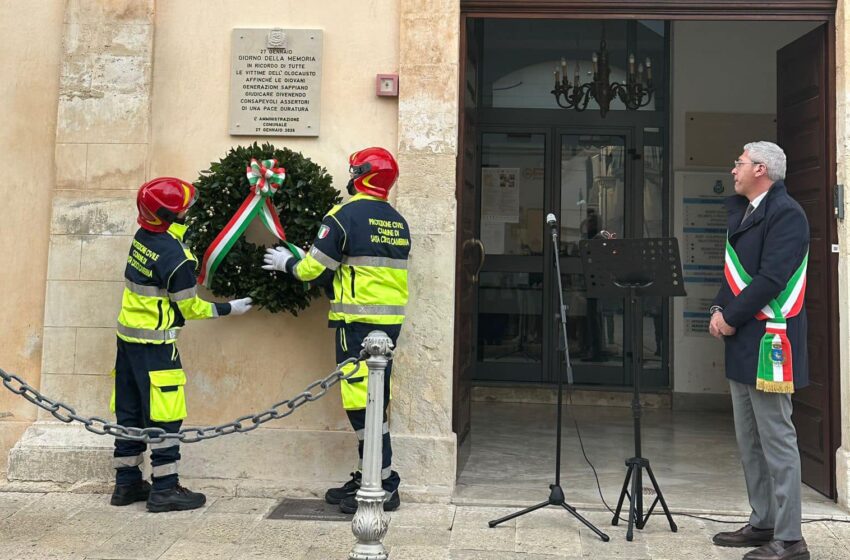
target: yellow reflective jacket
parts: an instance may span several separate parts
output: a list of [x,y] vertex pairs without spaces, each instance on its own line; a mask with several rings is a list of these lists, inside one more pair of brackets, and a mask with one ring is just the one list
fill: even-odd
[[386,200],[360,193],[345,203],[335,206],[325,217],[311,248],[303,260],[288,263],[287,270],[301,281],[313,281],[333,274],[333,293],[329,315],[329,325],[334,327],[349,323],[364,323],[380,325],[401,324],[404,320],[408,294],[408,261],[411,245],[410,233],[407,222]]
[[125,270],[125,287],[123,293],[121,310],[118,317],[117,336],[128,342],[148,344],[162,344],[175,342],[186,320],[211,318],[229,314],[231,306],[227,303],[211,303],[200,298],[197,294],[196,270],[197,260],[190,250],[182,241],[186,228],[179,224],[173,224],[166,233],[151,232],[140,228],[134,236],[130,249]]

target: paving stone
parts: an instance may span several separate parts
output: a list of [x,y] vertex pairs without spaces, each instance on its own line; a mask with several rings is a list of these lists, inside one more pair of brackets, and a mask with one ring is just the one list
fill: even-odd
[[179,539],[187,534],[190,524],[189,520],[174,518],[170,512],[169,514],[146,514],[150,516],[156,515],[159,517],[150,517],[143,515],[133,522],[132,530],[120,532],[92,551],[87,557],[93,559],[124,560],[147,559],[154,559],[158,558]]
[[196,560],[200,558],[209,558],[219,560],[230,560],[236,555],[239,549],[238,545],[232,543],[214,542],[208,542],[193,540],[181,539],[174,543],[158,560]]
[[243,498],[221,497],[216,500],[209,508],[209,513],[257,514],[264,516],[268,514],[277,504],[279,501],[271,498]]
[[386,536],[384,540],[385,545],[397,545],[427,547],[439,546],[447,548],[449,546],[452,533],[449,529],[427,527],[429,528],[396,526],[391,522]]
[[455,526],[451,533],[450,546],[454,549],[464,549],[488,551],[497,551],[514,552],[516,543],[516,528],[506,524],[493,528],[483,528],[463,526]]

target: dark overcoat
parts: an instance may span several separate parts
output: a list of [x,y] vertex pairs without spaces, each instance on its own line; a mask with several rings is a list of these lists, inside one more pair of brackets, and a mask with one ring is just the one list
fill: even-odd
[[[736,298],[725,280],[714,301],[715,305],[721,306],[724,320],[737,329],[735,335],[724,337],[726,376],[731,380],[750,385],[756,385],[757,363],[760,342],[765,332],[766,321],[755,319],[756,313],[785,288],[790,278],[799,266],[808,250],[810,237],[808,221],[802,208],[788,193],[783,181],[776,181],[765,197],[745,222],[741,223],[749,202],[746,197],[737,194],[724,201],[728,212],[727,229],[730,243],[735,250],[744,269],[754,279]],[[787,320],[787,335],[791,344],[792,352],[795,390],[808,386],[807,320],[804,306],[798,316]]]

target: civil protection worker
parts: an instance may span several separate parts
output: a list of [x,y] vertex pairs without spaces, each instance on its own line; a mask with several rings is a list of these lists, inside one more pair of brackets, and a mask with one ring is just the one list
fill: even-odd
[[[115,412],[118,424],[129,427],[159,427],[170,433],[177,432],[187,414],[184,390],[186,378],[175,342],[185,321],[243,314],[251,308],[251,298],[234,300],[228,303],[210,303],[198,297],[196,278],[197,259],[183,242],[186,226],[182,224],[187,211],[197,198],[193,185],[176,178],[164,177],[151,180],[140,187],[137,198],[139,228],[132,241],[125,271],[125,286],[117,328],[117,349],[114,390],[110,409]],[[174,440],[151,444],[152,486],[142,479],[140,468],[146,448],[145,443],[116,438],[114,456],[116,483],[111,500],[111,505],[122,506],[146,499],[148,512],[196,509],[206,502],[204,494],[189,491],[178,483],[179,443]]]
[[[329,327],[336,329],[336,359],[338,364],[349,358],[359,356],[364,338],[373,330],[383,330],[396,344],[404,319],[408,293],[407,263],[411,244],[409,228],[404,218],[386,200],[398,176],[398,166],[392,155],[383,148],[371,147],[352,154],[349,159],[351,179],[348,184],[349,200],[332,208],[324,218],[312,246],[302,260],[295,259],[288,249],[281,247],[267,249],[263,269],[285,271],[299,280],[324,282],[332,278],[332,297],[329,315]],[[325,498],[328,503],[340,505],[341,512],[352,513],[357,509],[355,495],[360,486],[364,435],[368,370],[365,361],[349,368],[359,372],[341,384],[343,406],[358,438],[359,467],[342,487],[328,489]],[[392,449],[387,420],[387,408],[390,398],[391,361],[386,370],[384,394],[382,475],[386,511],[395,510],[400,504],[398,489],[400,481],[398,473],[392,470]]]

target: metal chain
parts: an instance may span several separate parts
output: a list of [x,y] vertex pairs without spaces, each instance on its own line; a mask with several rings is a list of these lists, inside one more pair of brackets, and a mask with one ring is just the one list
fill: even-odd
[[[122,426],[97,416],[85,417],[78,414],[75,409],[59,401],[46,397],[19,377],[0,369],[3,385],[12,392],[19,395],[39,407],[49,412],[56,418],[65,423],[76,421],[82,423],[87,431],[100,435],[109,435],[122,439],[147,443],[160,443],[167,440],[175,440],[181,443],[193,443],[234,433],[244,433],[254,430],[264,423],[274,419],[280,419],[291,415],[298,407],[322,398],[333,385],[352,376],[359,371],[359,366],[347,374],[342,372],[343,367],[360,361],[356,358],[350,358],[337,366],[337,369],[324,378],[314,381],[295,397],[273,404],[269,409],[253,414],[242,416],[230,422],[216,426],[186,428],[174,433],[168,433],[164,429],[156,427],[143,428]],[[317,387],[321,389],[316,394],[312,393]]]

